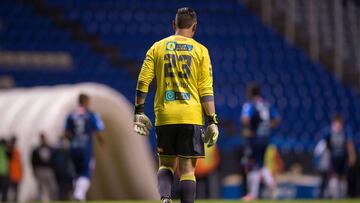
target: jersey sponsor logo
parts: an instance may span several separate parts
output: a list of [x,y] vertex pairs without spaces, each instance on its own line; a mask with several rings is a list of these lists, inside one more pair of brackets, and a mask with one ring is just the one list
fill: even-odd
[[167,42],[166,45],[166,50],[169,51],[174,51],[176,46],[176,42]]
[[175,94],[176,100],[190,100],[190,94],[189,93],[177,92]]
[[167,90],[165,93],[165,100],[168,101],[174,101],[175,99],[175,92],[171,90]]
[[172,90],[167,90],[165,93],[165,100],[167,101],[184,100],[190,100],[190,95],[189,93],[181,92],[176,92]]
[[193,47],[192,45],[186,44],[178,44],[177,42],[171,41],[166,43],[166,50],[169,51],[192,51]]

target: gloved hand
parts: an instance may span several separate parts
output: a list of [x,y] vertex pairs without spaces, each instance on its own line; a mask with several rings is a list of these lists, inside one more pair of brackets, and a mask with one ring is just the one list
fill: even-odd
[[135,105],[135,109],[134,126],[134,132],[135,132],[140,135],[144,136],[148,136],[152,127],[152,124],[150,120],[144,113],[144,104],[139,104],[141,105]]
[[207,144],[208,147],[210,147],[216,144],[218,137],[219,133],[218,126],[217,118],[216,114],[211,114],[213,115],[207,116],[207,119],[208,125],[206,129],[204,143]]
[[148,131],[152,129],[152,124],[149,118],[144,114],[135,114],[134,123],[134,131],[140,135],[144,136],[148,136],[150,132]]

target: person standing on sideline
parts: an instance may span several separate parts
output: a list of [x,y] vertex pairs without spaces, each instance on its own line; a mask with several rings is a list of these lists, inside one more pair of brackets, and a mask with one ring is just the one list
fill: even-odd
[[22,164],[20,152],[18,148],[17,147],[17,139],[14,135],[12,137],[9,144],[10,144],[9,149],[10,158],[9,163],[9,182],[10,180],[9,188],[9,192],[12,192],[13,196],[12,200],[16,202],[18,201],[18,195],[19,185],[22,179]]
[[354,144],[352,140],[352,131],[350,127],[345,125],[344,119],[342,115],[337,114],[333,117],[329,127],[324,128],[323,135],[323,139],[325,140],[327,149],[329,149],[330,153],[330,175],[328,183],[330,197],[336,199],[341,198],[345,198],[347,189],[346,178],[348,171],[349,167],[352,167],[356,162],[356,153]]
[[0,197],[1,202],[6,202],[7,200],[8,187],[9,177],[9,169],[7,151],[7,146],[6,141],[5,139],[1,139],[0,142]]
[[326,198],[326,194],[328,183],[329,174],[330,166],[330,153],[328,147],[327,149],[327,144],[325,140],[321,139],[317,144],[315,147],[314,152],[314,157],[315,167],[318,173],[319,173],[320,179],[319,198]]
[[70,150],[70,143],[68,139],[64,136],[62,136],[59,141],[59,146],[55,149],[54,154],[54,170],[57,182],[58,188],[58,190],[59,200],[63,201],[72,199],[71,198],[71,193],[73,189],[72,181],[74,177],[74,169],[71,157]]
[[42,132],[40,135],[40,145],[33,150],[31,160],[34,173],[38,186],[38,199],[43,202],[50,200],[57,200],[57,191],[54,174],[52,162],[53,153],[53,149],[48,143],[45,135]]

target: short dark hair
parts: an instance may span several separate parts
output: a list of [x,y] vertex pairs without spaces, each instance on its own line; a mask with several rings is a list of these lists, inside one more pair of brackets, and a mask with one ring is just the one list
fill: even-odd
[[78,101],[79,105],[83,105],[87,102],[88,102],[90,98],[89,97],[87,94],[81,93],[78,98]]
[[9,144],[14,145],[17,143],[17,138],[15,134],[12,134],[9,141]]
[[182,29],[190,28],[193,24],[197,22],[197,17],[196,13],[192,8],[188,7],[182,7],[184,8],[179,8],[177,11],[175,19],[175,23],[177,28]]
[[342,114],[338,113],[335,113],[333,116],[332,120],[335,121],[337,121],[343,123],[344,122],[344,118]]
[[260,96],[261,94],[261,89],[259,85],[255,83],[251,84],[250,84],[247,89],[247,94],[249,98],[251,98],[255,96]]

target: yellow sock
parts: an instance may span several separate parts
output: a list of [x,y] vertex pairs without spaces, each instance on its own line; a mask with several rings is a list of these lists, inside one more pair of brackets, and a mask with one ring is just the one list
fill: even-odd
[[183,181],[188,180],[196,182],[196,179],[194,175],[183,175],[180,177],[180,181]]

